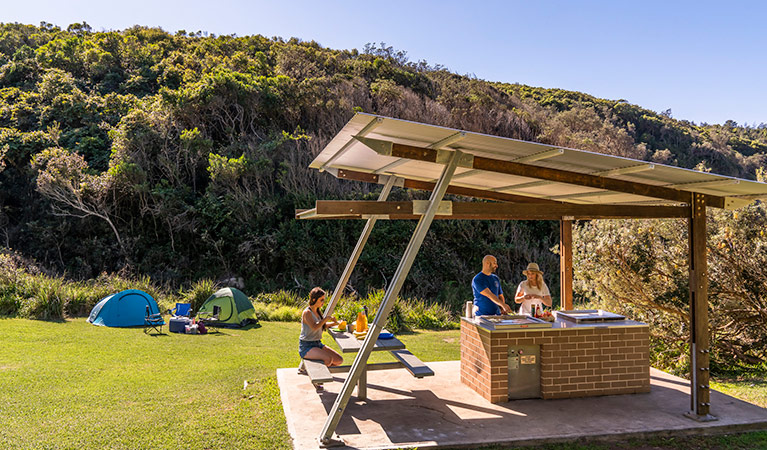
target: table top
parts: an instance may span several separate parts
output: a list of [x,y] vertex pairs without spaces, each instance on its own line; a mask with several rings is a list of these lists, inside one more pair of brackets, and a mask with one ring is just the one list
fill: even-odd
[[[354,353],[359,352],[364,341],[358,339],[352,334],[348,332],[336,332],[328,330],[329,333],[334,339],[341,349],[342,353]],[[405,344],[395,337],[391,339],[377,339],[372,351],[387,351],[405,349]],[[381,331],[386,333],[386,330]]]

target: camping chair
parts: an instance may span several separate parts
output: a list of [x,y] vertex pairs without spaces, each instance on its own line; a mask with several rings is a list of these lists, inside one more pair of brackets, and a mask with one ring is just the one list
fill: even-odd
[[169,314],[175,317],[190,317],[191,307],[191,303],[176,303],[175,308],[168,310],[168,314]]
[[144,333],[147,333],[150,328],[154,329],[154,330],[160,334],[162,334],[162,327],[164,324],[164,320],[162,314],[158,313],[152,314],[150,310],[150,306],[146,305],[144,325]]
[[197,319],[198,321],[203,323],[205,327],[211,329],[216,328],[217,333],[218,331],[219,316],[221,311],[221,306],[215,305],[212,313],[208,313],[204,312],[200,314],[198,314]]

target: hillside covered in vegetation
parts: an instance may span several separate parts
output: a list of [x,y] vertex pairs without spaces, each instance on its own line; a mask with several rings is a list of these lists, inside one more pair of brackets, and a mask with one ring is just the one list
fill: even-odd
[[[721,125],[696,124],[619,100],[599,99],[584,93],[486,81],[452,73],[443,67],[408,60],[405,52],[370,44],[363,51],[327,49],[314,42],[254,36],[214,36],[141,27],[98,33],[82,22],[63,29],[43,22],[40,26],[0,23],[0,243],[19,260],[28,260],[47,273],[79,280],[116,272],[181,285],[200,278],[243,277],[251,290],[291,289],[304,292],[316,284],[332,288],[345,264],[363,224],[355,221],[301,222],[294,220],[294,209],[311,207],[315,199],[375,199],[375,186],[343,181],[308,169],[309,162],[357,111],[622,156],[752,179],[762,178],[767,159],[767,125],[746,128],[730,121]],[[559,240],[556,222],[469,222],[438,221],[429,234],[405,288],[405,293],[458,306],[468,297],[470,277],[479,270],[482,254],[498,255],[501,276],[512,290],[525,263],[536,260],[550,275],[547,281],[557,297],[558,257],[551,250]],[[359,292],[386,287],[415,224],[408,222],[379,223],[350,283]],[[602,261],[581,253],[581,279],[593,281],[579,289],[580,296],[614,296],[616,287],[595,275]],[[763,207],[757,206],[749,223],[734,224],[732,214],[720,218],[733,236],[764,219]],[[684,315],[685,289],[677,286],[668,294]],[[610,241],[610,231],[584,225],[580,232]],[[394,191],[393,199],[424,197],[424,192]],[[766,278],[756,278],[748,289],[763,288]],[[687,279],[682,269],[668,283]]]

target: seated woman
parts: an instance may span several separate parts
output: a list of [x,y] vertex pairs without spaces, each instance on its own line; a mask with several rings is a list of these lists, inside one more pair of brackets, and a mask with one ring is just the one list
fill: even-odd
[[327,367],[338,366],[343,362],[342,356],[332,349],[326,346],[321,342],[323,330],[338,323],[334,317],[323,317],[321,310],[327,294],[319,287],[314,287],[310,293],[309,305],[303,312],[301,333],[299,339],[299,354],[302,359],[317,360],[322,361]]
[[538,264],[534,263],[529,263],[527,269],[522,273],[526,276],[526,280],[520,283],[516,292],[515,299],[516,303],[521,304],[519,312],[520,315],[532,315],[533,308],[543,304],[550,307],[552,306],[552,300],[549,289],[542,278],[543,273],[539,268]]

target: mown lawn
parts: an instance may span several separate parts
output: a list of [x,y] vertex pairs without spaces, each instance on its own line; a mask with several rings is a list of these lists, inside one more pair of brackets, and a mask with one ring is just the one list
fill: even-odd
[[[169,334],[156,336],[144,334],[142,330],[96,327],[81,319],[58,322],[33,321],[21,319],[0,319],[0,449],[55,448],[103,448],[126,449],[152,448],[235,449],[275,449],[291,447],[276,381],[276,368],[298,366],[297,341],[299,323],[263,322],[260,326],[242,330],[228,330],[203,336]],[[431,360],[458,359],[458,331],[405,334],[400,337],[413,349]],[[374,360],[387,360],[390,356],[376,354]],[[249,380],[249,387],[243,391],[244,380]]]
[[[0,449],[83,449],[100,448],[123,449],[278,449],[291,447],[276,382],[275,369],[283,367],[296,367],[299,361],[296,351],[299,323],[263,322],[260,326],[242,330],[224,330],[219,334],[200,336],[169,334],[156,336],[144,334],[141,329],[120,329],[91,326],[83,319],[54,322],[33,321],[20,319],[0,319]],[[593,449],[624,448],[691,449],[700,448],[767,448],[767,433],[750,433],[745,435],[686,439],[659,439],[655,442],[642,442],[575,444],[569,448]],[[459,358],[459,331],[427,331],[399,335],[409,348],[426,361],[455,360]],[[716,385],[717,389],[767,407],[767,387],[762,380],[731,380]],[[387,360],[388,355],[375,352],[373,361]],[[243,391],[244,380],[250,385]]]

